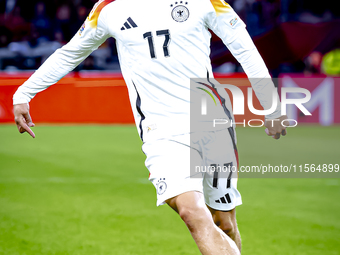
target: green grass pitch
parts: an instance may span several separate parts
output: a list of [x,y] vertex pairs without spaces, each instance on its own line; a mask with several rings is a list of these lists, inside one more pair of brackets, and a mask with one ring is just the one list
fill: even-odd
[[[148,172],[144,165],[145,157],[140,148],[141,144],[134,126],[50,126],[38,125],[34,128],[37,138],[33,139],[26,134],[20,135],[14,125],[0,125],[0,254],[12,255],[67,254],[103,254],[107,255],[154,254],[164,255],[183,254],[200,254],[185,226],[174,212],[166,206],[156,207],[155,192],[152,184],[148,182]],[[331,255],[340,254],[340,179],[332,178],[240,178],[238,183],[243,199],[243,205],[237,208],[237,216],[243,242],[243,255],[265,254],[302,255],[316,254]],[[340,145],[339,127],[303,126],[289,129],[288,136],[277,141],[266,136],[263,129],[237,127],[240,165],[283,164],[340,163]]]

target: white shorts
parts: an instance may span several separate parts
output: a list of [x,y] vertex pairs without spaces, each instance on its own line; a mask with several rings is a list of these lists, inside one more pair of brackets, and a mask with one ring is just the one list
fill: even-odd
[[189,191],[203,192],[207,206],[217,210],[226,211],[231,210],[242,203],[241,196],[237,188],[238,167],[237,154],[234,150],[233,142],[227,129],[224,130],[203,132],[179,135],[164,139],[159,139],[147,142],[143,144],[142,149],[147,156],[145,164],[150,173],[149,179],[155,187],[157,192],[157,206],[164,204],[166,200]]

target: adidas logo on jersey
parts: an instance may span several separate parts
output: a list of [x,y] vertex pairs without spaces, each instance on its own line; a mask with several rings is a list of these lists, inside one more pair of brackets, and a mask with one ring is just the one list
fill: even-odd
[[231,199],[229,195],[229,193],[228,193],[226,194],[225,195],[225,196],[220,198],[220,199],[215,200],[216,203],[222,203],[224,204],[231,203]]
[[130,29],[130,28],[134,28],[138,27],[135,22],[131,19],[131,18],[130,16],[121,28],[121,30]]

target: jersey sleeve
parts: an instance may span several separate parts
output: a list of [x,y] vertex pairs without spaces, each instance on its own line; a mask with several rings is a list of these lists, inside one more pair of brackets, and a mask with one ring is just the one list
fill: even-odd
[[54,84],[71,71],[104,42],[109,36],[109,34],[105,24],[105,16],[104,7],[112,1],[100,0],[95,5],[80,29],[68,43],[53,53],[25,83],[19,87],[13,97],[13,104],[28,103],[37,93],[42,91]]
[[247,75],[258,99],[265,110],[270,109],[272,105],[273,89],[278,102],[276,109],[272,114],[266,115],[266,118],[276,118],[281,116],[281,111],[279,97],[268,70],[262,58],[247,31],[244,23],[232,8],[232,7],[223,0],[210,0],[211,7],[206,18],[207,27],[211,29],[223,42],[240,64]]

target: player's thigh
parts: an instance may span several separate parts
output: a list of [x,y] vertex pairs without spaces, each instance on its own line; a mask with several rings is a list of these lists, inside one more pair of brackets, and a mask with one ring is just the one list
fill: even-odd
[[199,161],[201,160],[199,153],[192,153],[189,144],[189,134],[187,135],[178,136],[171,139],[161,139],[145,143],[142,148],[147,157],[145,163],[146,166],[150,172],[149,179],[152,182],[156,189],[157,195],[157,206],[164,204],[165,201],[180,194],[191,191],[197,191],[203,193],[202,177],[202,173],[194,174],[190,173],[190,159],[195,158]]
[[210,171],[208,171],[204,174],[203,185],[204,195],[207,205],[211,208],[221,211],[230,211],[234,208],[242,203],[241,196],[237,188],[238,174],[237,169],[238,165],[236,153],[234,149],[233,142],[228,130],[221,130],[214,133],[211,138],[211,141],[207,143],[203,146],[204,164],[210,167]]

